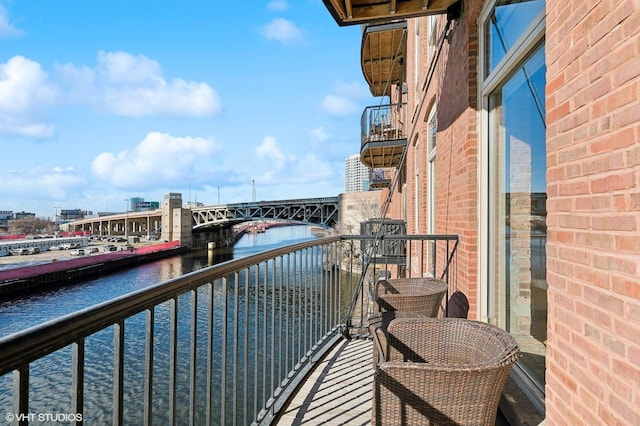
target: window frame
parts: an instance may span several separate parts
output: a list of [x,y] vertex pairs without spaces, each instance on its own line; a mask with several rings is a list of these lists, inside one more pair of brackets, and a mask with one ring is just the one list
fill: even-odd
[[[477,257],[478,273],[476,315],[481,321],[493,324],[496,320],[490,316],[490,301],[493,296],[490,284],[492,280],[491,262],[486,253],[491,253],[492,245],[490,223],[495,212],[491,205],[491,190],[494,184],[491,168],[496,148],[490,145],[489,106],[489,96],[541,45],[545,43],[546,17],[544,9],[534,18],[511,49],[505,55],[495,68],[485,75],[487,36],[485,32],[485,23],[490,17],[499,0],[490,0],[485,3],[477,20],[479,51],[476,71],[478,78],[478,133],[479,137],[478,176],[478,211],[480,220],[478,222],[478,252]],[[544,385],[533,378],[517,363],[512,370],[511,375],[538,410],[544,413]]]

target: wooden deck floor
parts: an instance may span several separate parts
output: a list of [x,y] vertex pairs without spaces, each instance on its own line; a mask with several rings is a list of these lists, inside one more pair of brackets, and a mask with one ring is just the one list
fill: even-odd
[[373,378],[372,359],[372,341],[365,339],[357,339],[349,341],[345,340],[338,343],[295,395],[291,403],[277,424],[285,425],[370,425],[372,405],[372,382]]

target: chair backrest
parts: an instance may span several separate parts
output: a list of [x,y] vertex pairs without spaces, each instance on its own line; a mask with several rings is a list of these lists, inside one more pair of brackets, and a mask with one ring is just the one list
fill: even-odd
[[494,364],[510,363],[514,362],[513,356],[517,359],[519,352],[516,341],[508,332],[492,325],[476,321],[458,318],[421,318],[417,319],[404,318],[392,320],[388,328],[388,342],[387,361],[403,361],[426,362],[432,365],[446,366],[452,368],[459,366],[467,368],[479,368]]
[[398,311],[414,313],[420,316],[429,317],[437,317],[445,294],[447,290],[447,286],[446,282],[440,280],[429,278],[411,278],[409,279],[381,280],[376,285],[374,294],[376,306],[376,311],[380,312],[391,311]]
[[423,425],[443,424],[452,425],[475,425],[490,426],[495,425],[497,408],[509,371],[520,355],[515,339],[506,331],[485,323],[459,318],[424,318],[416,319],[403,318],[392,320],[388,328],[388,361],[381,363],[374,374],[372,425],[408,424]]

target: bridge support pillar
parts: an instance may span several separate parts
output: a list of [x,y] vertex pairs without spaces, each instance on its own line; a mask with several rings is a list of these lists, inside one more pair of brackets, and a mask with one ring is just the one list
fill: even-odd
[[231,224],[226,226],[205,230],[200,230],[197,232],[193,233],[192,246],[195,248],[202,249],[206,248],[211,250],[211,243],[215,244],[213,248],[232,247],[235,242],[235,233]]

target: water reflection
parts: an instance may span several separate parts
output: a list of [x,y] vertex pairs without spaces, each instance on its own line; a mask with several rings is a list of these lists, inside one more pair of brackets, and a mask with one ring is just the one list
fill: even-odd
[[[134,269],[111,274],[82,284],[39,293],[0,305],[0,335],[9,334],[65,314],[234,257],[243,257],[266,249],[313,238],[307,227],[274,228],[264,234],[248,235],[241,239],[234,250],[220,250],[212,263],[206,250],[143,265]],[[175,407],[178,418],[188,419],[190,382],[189,349],[195,337],[197,343],[196,367],[196,420],[203,420],[207,403],[204,391],[207,374],[207,348],[213,347],[213,367],[220,367],[223,359],[221,351],[222,329],[221,307],[225,304],[221,282],[216,282],[210,293],[207,287],[200,288],[194,300],[186,294],[176,299],[179,306],[177,322],[175,375],[171,374],[170,346],[172,341],[171,317],[173,310],[171,301],[154,308],[156,324],[153,334],[153,423],[168,424],[171,404],[170,390],[175,379],[176,396]],[[227,282],[227,294],[238,294],[239,305],[226,311],[229,316],[237,315],[243,329],[237,330],[239,342],[237,365],[229,368],[244,368],[250,380],[238,379],[229,388],[236,392],[254,388],[263,391],[263,383],[254,386],[252,379],[254,369],[260,368],[253,360],[259,349],[243,342],[245,336],[264,326],[264,339],[277,339],[283,342],[282,348],[292,352],[297,349],[286,343],[289,335],[295,332],[280,320],[284,311],[304,310],[302,306],[323,304],[321,299],[309,299],[296,289],[278,289],[272,284],[255,286],[258,274],[264,277],[274,265],[270,263],[260,270],[254,270],[246,278],[241,274],[238,278],[241,285]],[[86,424],[112,424],[114,369],[114,327],[109,327],[85,339],[85,363],[84,418]],[[38,413],[67,412],[71,406],[71,395],[66,391],[71,384],[69,367],[72,356],[71,348],[66,347],[33,363],[30,368],[30,390],[29,411]],[[146,312],[125,320],[124,415],[126,424],[142,424],[144,409],[145,346]],[[12,381],[10,374],[0,378],[0,412],[11,412]],[[248,306],[258,300],[261,307],[266,298],[280,300],[278,307],[256,312]],[[197,303],[196,312],[197,335],[193,337],[191,329],[191,304]],[[221,385],[213,388],[212,401],[221,401]],[[213,323],[213,341],[207,342],[206,325]],[[277,360],[276,371],[287,371],[290,367]],[[213,301],[213,318],[209,317],[209,300]],[[218,372],[213,382],[219,383],[221,378]],[[242,410],[237,411],[231,414],[242,416]],[[276,265],[287,271],[288,265]],[[227,397],[227,403],[232,404],[232,397]],[[279,272],[273,276],[279,280]],[[253,407],[248,407],[249,416]]]

